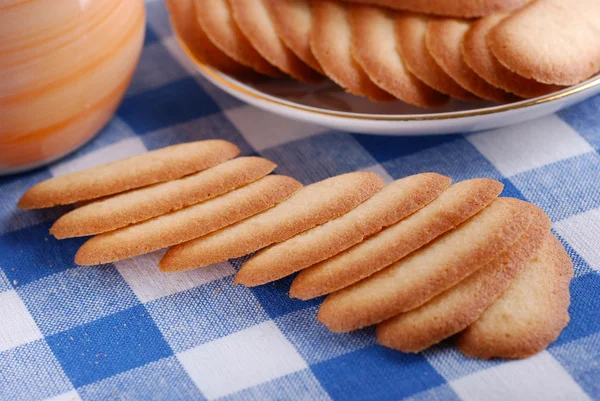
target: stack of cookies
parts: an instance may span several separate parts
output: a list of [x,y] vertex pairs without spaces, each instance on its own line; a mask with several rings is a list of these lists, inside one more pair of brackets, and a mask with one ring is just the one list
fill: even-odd
[[550,233],[550,221],[544,212],[530,203],[510,198],[498,198],[504,185],[490,179],[473,179],[451,185],[450,178],[434,173],[422,173],[387,184],[379,175],[367,171],[344,174],[304,187],[291,177],[269,174],[277,167],[271,161],[258,157],[238,157],[238,147],[225,141],[213,140],[182,144],[51,179],[30,188],[21,199],[18,206],[28,209],[78,203],[76,208],[59,218],[50,230],[57,239],[93,235],[77,252],[75,262],[82,265],[106,264],[170,246],[159,264],[162,271],[175,272],[209,265],[256,252],[239,270],[234,282],[248,286],[262,285],[298,272],[290,290],[290,296],[305,300],[327,295],[318,313],[318,319],[334,332],[345,332],[376,324],[379,343],[406,352],[418,352],[458,333],[457,344],[466,355],[483,358],[499,357],[520,358],[537,353],[553,342],[568,322],[569,283],[573,274],[573,265],[559,241]]
[[167,0],[175,30],[191,52],[200,61],[224,72],[245,79],[288,76],[303,82],[313,83],[327,77],[349,92],[379,102],[399,100],[421,107],[441,107],[451,98],[470,101],[484,99],[504,103],[541,96],[580,82],[600,72],[600,0],[580,0],[573,2],[558,0],[305,0]]

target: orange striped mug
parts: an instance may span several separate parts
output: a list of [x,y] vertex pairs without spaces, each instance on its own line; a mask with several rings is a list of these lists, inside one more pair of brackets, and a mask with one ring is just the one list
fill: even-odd
[[93,137],[109,120],[120,102],[137,64],[142,47],[145,28],[144,0],[0,0],[0,175],[30,169],[57,159],[75,149]]

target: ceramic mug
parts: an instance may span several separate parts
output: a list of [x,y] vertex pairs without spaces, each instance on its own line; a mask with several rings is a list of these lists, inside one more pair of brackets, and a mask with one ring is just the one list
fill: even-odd
[[142,47],[145,29],[145,9],[143,0],[1,0],[0,5],[0,175],[27,170],[51,162],[72,151],[93,137],[110,119],[121,100],[137,64]]

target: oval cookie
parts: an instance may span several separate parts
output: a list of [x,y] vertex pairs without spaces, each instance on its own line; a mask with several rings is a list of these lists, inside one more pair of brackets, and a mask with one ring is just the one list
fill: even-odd
[[335,1],[316,0],[312,1],[313,18],[313,25],[311,33],[310,42],[313,53],[320,64],[326,75],[348,92],[360,96],[365,96],[372,100],[385,102],[396,100],[393,96],[374,84],[353,57],[351,52],[352,42],[352,34],[347,7]]
[[74,237],[93,235],[110,231],[136,223],[198,203],[217,196],[254,181],[272,172],[276,166],[274,162],[258,157],[243,157],[228,161],[214,167],[180,179],[138,189],[90,203],[75,209],[59,218],[51,228],[50,233],[59,239]]
[[442,69],[456,81],[457,83],[470,92],[484,99],[496,101],[502,103],[506,103],[518,100],[517,97],[489,84],[475,73],[465,62],[462,55],[462,44],[463,38],[470,27],[470,22],[462,20],[452,19],[433,19],[428,24],[426,35],[426,45],[431,55]]
[[233,158],[239,154],[239,149],[232,143],[221,140],[206,140],[175,145],[68,174],[52,178],[35,185],[26,192],[19,201],[18,207],[25,209],[42,208],[68,204],[97,198],[157,183],[176,179],[189,174],[206,169]]
[[458,347],[467,356],[487,359],[496,357],[503,358],[525,358],[541,351],[554,341],[569,322],[568,310],[570,302],[569,285],[573,275],[573,264],[559,240],[548,232],[543,245],[534,257],[522,270],[502,296],[486,310],[477,321],[466,329],[458,338]]
[[236,275],[235,282],[249,286],[261,285],[284,277],[330,257],[348,248],[369,236],[413,213],[438,197],[449,186],[451,179],[431,172],[412,176],[393,182],[354,209],[340,217],[261,251],[246,262]]
[[240,221],[274,206],[288,198],[300,188],[301,184],[289,177],[273,175],[263,178],[246,186],[210,200],[130,226],[93,237],[82,245],[75,257],[75,262],[80,265],[90,265],[110,263],[188,241]]
[[352,29],[352,53],[354,57],[373,82],[397,98],[407,103],[423,107],[440,107],[447,103],[449,99],[445,96],[426,85],[407,70],[398,50],[398,40],[395,30],[395,23],[393,13],[377,7],[361,6],[350,6],[349,12]]
[[497,258],[448,290],[437,296],[418,308],[394,317],[377,325],[377,340],[382,345],[405,352],[419,352],[463,330],[478,319],[484,311],[488,307],[508,288],[511,282],[541,246],[550,227],[550,219],[539,208],[533,222],[520,239]]
[[496,198],[502,190],[503,186],[500,182],[488,179],[473,179],[454,184],[431,203],[407,218],[366,239],[355,246],[329,259],[303,270],[295,279],[290,289],[290,296],[306,300],[339,290],[373,274],[387,266],[397,261],[473,216]]
[[350,173],[327,179],[303,188],[288,200],[267,211],[239,223],[203,237],[172,247],[159,263],[162,271],[176,271],[205,266],[248,254],[271,244],[284,241],[299,233],[338,217],[353,209],[370,197],[384,186],[384,179],[373,173],[360,172]]
[[516,241],[531,223],[534,206],[522,201],[510,198],[499,198],[478,214],[449,233],[387,268],[360,282],[329,295],[323,303],[318,313],[318,319],[334,332],[346,332],[381,322],[396,315],[416,308],[473,273],[497,257]]

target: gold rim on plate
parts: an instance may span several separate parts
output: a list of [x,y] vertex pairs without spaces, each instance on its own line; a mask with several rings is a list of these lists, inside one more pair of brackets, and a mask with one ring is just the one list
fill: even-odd
[[600,85],[600,74],[581,83],[550,94],[509,104],[489,107],[473,110],[426,114],[394,115],[381,115],[334,111],[308,106],[277,98],[271,95],[267,95],[257,90],[250,88],[234,79],[216,70],[197,59],[176,33],[175,35],[177,41],[186,54],[204,73],[214,80],[236,92],[240,92],[255,99],[291,109],[304,112],[338,118],[383,121],[419,121],[452,119],[488,115],[521,109],[550,102],[568,97]]

